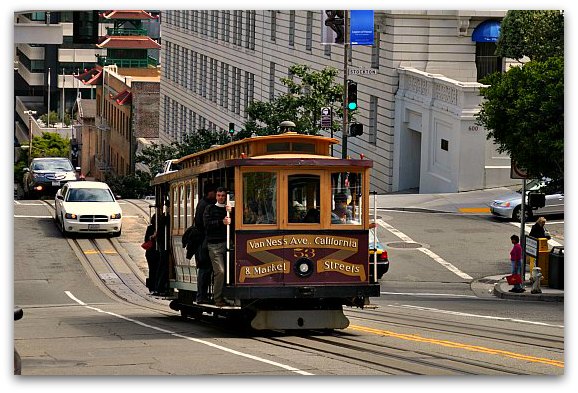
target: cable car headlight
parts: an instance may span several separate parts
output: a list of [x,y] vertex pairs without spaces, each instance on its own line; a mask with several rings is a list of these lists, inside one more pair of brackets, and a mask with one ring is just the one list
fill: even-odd
[[295,262],[294,267],[294,271],[298,276],[303,277],[308,277],[312,275],[314,271],[314,262],[307,258],[300,258]]

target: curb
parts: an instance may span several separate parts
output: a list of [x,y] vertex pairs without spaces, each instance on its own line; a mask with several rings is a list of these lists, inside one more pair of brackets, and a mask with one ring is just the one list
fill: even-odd
[[385,210],[406,211],[412,212],[433,213],[454,213],[456,212],[442,210],[438,210],[422,208],[412,207],[377,207],[377,210]]
[[[501,286],[510,287],[505,281],[500,281],[494,285],[493,292],[494,296],[504,299],[516,300],[533,301],[560,302],[564,302],[564,294],[552,293],[544,293],[532,294],[530,289],[526,289],[526,292],[520,293],[513,293],[508,291],[510,290],[506,290]],[[528,282],[524,282],[525,286],[532,286]]]

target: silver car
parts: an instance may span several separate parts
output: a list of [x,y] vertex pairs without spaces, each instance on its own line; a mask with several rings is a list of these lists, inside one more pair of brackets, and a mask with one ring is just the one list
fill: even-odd
[[[526,206],[526,221],[530,220],[533,216],[544,216],[554,214],[564,214],[564,193],[562,181],[553,181],[549,179],[536,179],[527,183],[526,188],[526,192],[537,191],[547,194],[545,195],[545,207],[532,210],[529,206]],[[490,205],[490,210],[493,215],[508,218],[521,222],[521,216],[522,188],[516,192],[494,200]]]

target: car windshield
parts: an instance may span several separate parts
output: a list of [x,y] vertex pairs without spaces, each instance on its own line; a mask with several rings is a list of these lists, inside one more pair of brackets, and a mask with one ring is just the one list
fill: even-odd
[[112,193],[107,189],[101,189],[97,188],[93,189],[87,188],[82,188],[80,189],[70,189],[68,193],[66,201],[69,202],[113,202],[114,200]]
[[52,161],[45,160],[33,163],[32,168],[34,170],[39,170],[60,171],[74,171],[74,169],[70,162],[66,160],[56,160]]

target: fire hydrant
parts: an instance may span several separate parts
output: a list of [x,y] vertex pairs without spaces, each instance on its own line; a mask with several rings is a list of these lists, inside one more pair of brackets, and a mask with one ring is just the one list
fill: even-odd
[[542,293],[542,292],[540,288],[540,281],[542,280],[543,276],[541,272],[541,268],[539,267],[534,267],[532,270],[532,288],[531,293],[534,294]]

